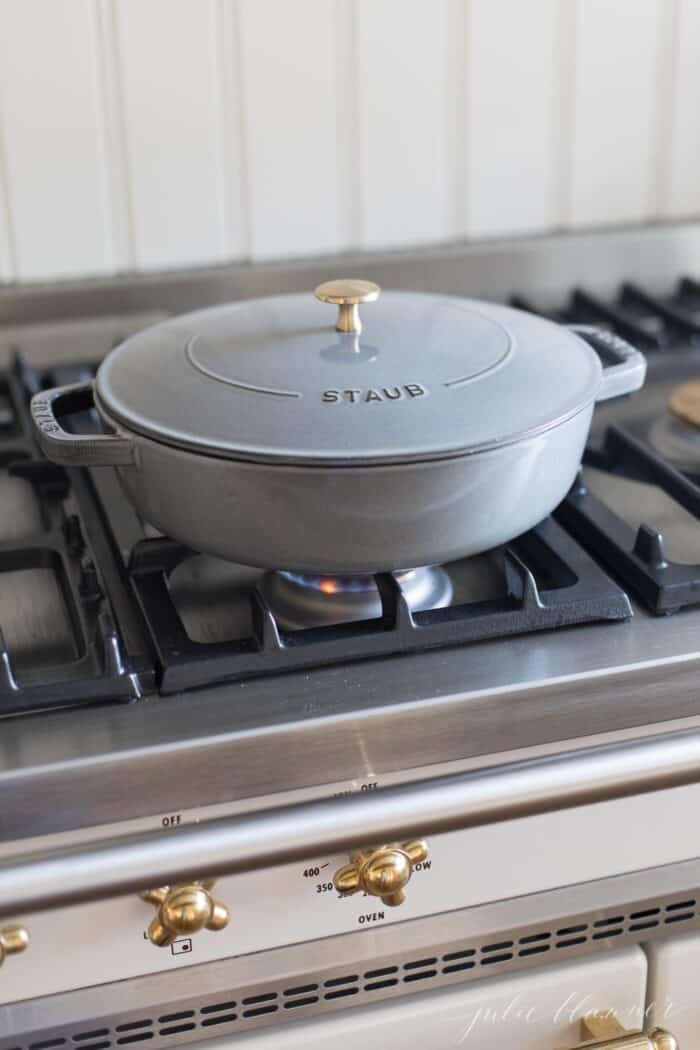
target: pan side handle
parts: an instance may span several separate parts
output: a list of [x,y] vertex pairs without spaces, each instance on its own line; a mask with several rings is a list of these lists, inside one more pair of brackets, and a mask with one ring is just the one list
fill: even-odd
[[587,341],[599,355],[603,364],[602,380],[596,401],[601,401],[631,393],[641,388],[645,380],[647,367],[644,355],[630,344],[618,336],[604,329],[585,325],[572,325],[567,327]]
[[94,393],[92,381],[42,391],[32,398],[30,406],[32,419],[40,446],[46,455],[52,462],[65,466],[82,466],[86,467],[127,465],[135,462],[135,448],[131,441],[119,435],[101,434],[74,434],[64,429],[59,420],[60,416],[94,408]]

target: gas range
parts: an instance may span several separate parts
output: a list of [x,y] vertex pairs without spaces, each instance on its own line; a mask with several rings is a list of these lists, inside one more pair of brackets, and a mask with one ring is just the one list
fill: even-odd
[[[182,297],[183,277],[120,292],[131,308],[112,313],[117,285],[19,295],[10,307],[9,354],[0,381],[0,745],[3,809],[0,878],[2,916],[29,929],[31,946],[7,961],[0,977],[0,1047],[119,1046],[142,1035],[155,1047],[275,1025],[369,1002],[395,1001],[423,987],[465,989],[476,976],[522,979],[557,955],[567,966],[588,966],[599,946],[629,952],[673,928],[696,929],[700,866],[687,827],[700,782],[697,683],[700,666],[700,486],[693,469],[700,429],[667,405],[682,387],[691,406],[700,357],[700,285],[676,269],[640,282],[619,234],[619,265],[632,267],[610,279],[605,295],[582,287],[556,299],[528,285],[512,302],[571,324],[601,324],[646,351],[649,377],[641,394],[599,408],[577,483],[552,517],[499,551],[432,570],[357,579],[272,577],[186,550],[140,520],[122,496],[113,470],[63,470],[42,458],[29,427],[27,398],[38,390],[87,378],[112,343]],[[429,840],[400,909],[365,894],[338,898],[333,878],[353,849],[420,836]],[[231,924],[155,946],[147,931],[157,897],[139,898],[150,887],[218,878],[210,893],[231,909]],[[480,857],[480,873],[462,879],[451,858]],[[68,963],[59,967],[50,946],[62,937],[75,945]],[[521,250],[546,259],[562,249],[545,242]],[[377,261],[380,279],[393,264],[399,276],[414,263]],[[506,300],[516,286],[507,272],[494,295]],[[653,854],[641,829],[652,820],[657,830]],[[92,415],[72,420],[83,432],[99,425]],[[193,276],[187,294],[201,297],[203,277]],[[309,274],[289,271],[286,281],[310,284]],[[492,275],[494,258],[485,250],[479,266]],[[587,849],[594,834],[606,849]]]

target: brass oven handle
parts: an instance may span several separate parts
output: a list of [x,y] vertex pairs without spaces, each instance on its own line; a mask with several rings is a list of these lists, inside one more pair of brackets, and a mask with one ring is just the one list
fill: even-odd
[[647,1031],[631,1031],[623,1027],[613,1012],[590,1014],[581,1020],[581,1041],[573,1050],[588,1048],[592,1050],[679,1050],[679,1043],[672,1034],[660,1028],[654,1028]]
[[0,966],[3,963],[8,955],[21,953],[29,946],[29,935],[27,930],[22,926],[16,925],[0,928]]

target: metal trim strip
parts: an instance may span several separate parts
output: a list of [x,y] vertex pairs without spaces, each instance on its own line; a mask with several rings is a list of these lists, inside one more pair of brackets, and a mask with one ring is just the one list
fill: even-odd
[[[183,827],[170,836],[142,834],[102,842],[88,848],[76,847],[16,858],[0,868],[0,917],[102,899],[206,873],[208,877],[254,870],[375,842],[466,828],[700,782],[700,732],[688,731],[525,761],[383,789],[377,792],[296,804],[273,810]],[[197,857],[197,873],[192,868],[192,858]]]

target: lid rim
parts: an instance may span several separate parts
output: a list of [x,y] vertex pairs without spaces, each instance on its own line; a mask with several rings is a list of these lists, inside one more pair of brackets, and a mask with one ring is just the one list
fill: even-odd
[[511,436],[507,439],[454,449],[437,450],[433,452],[399,455],[344,457],[320,457],[268,454],[201,446],[176,441],[150,433],[123,422],[117,415],[104,408],[101,398],[95,388],[94,399],[100,415],[111,425],[139,438],[167,448],[208,459],[224,460],[253,465],[298,468],[325,468],[344,469],[395,466],[440,462],[456,459],[461,459],[517,445],[542,436],[566,424],[596,403],[595,395],[580,405],[552,421]]

